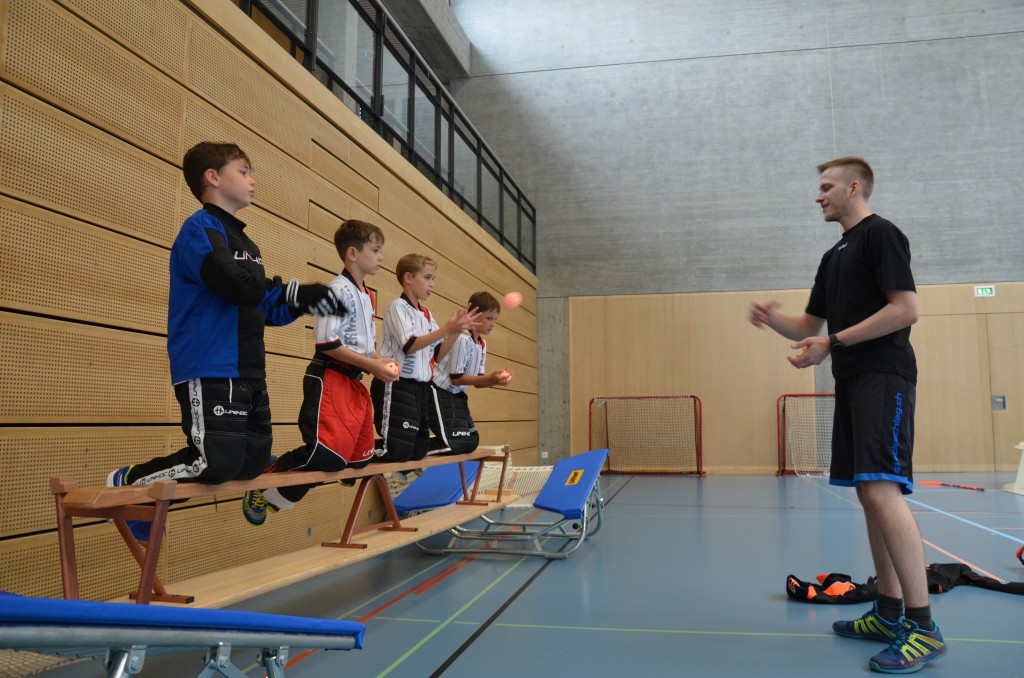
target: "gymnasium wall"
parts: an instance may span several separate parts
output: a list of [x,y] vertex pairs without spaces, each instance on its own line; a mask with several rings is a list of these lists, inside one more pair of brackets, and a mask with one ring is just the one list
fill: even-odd
[[[168,251],[182,220],[200,207],[182,181],[180,163],[184,150],[203,139],[236,141],[250,155],[257,185],[255,203],[239,213],[262,250],[268,274],[326,282],[341,269],[331,238],[341,219],[360,218],[377,223],[385,230],[385,271],[367,281],[378,293],[378,316],[401,291],[392,271],[400,255],[416,251],[439,260],[438,281],[429,306],[441,323],[476,290],[523,292],[523,307],[503,314],[488,342],[491,368],[512,368],[517,376],[511,388],[475,390],[470,396],[483,444],[511,444],[517,464],[535,464],[537,403],[536,279],[310,75],[269,36],[228,0],[57,0],[0,0],[0,205],[2,292],[0,303],[0,498],[0,589],[30,595],[61,596],[50,476],[66,474],[84,486],[102,484],[110,469],[170,452],[184,444],[165,351]],[[175,581],[315,543],[341,534],[353,490],[336,485],[317,488],[296,510],[276,515],[258,530],[244,523],[238,495],[185,504],[172,510],[160,576],[172,589]],[[296,424],[303,372],[312,352],[312,321],[308,316],[285,328],[267,328],[267,371],[275,425],[276,455],[301,444]],[[104,599],[125,595],[138,572],[112,526],[81,519],[76,527],[83,598]],[[380,504],[367,506],[363,522],[380,517]]]
[[[785,313],[801,313],[810,291],[806,290],[572,297],[569,301],[571,450],[586,450],[588,442],[588,403],[596,396],[696,394],[701,400],[703,413],[702,439],[704,469],[709,472],[772,472],[778,467],[776,400],[781,394],[814,392],[814,370],[796,370],[786,359],[792,342],[772,332],[755,328],[747,321],[752,300],[779,300]],[[1024,438],[1024,283],[997,283],[995,297],[975,297],[973,285],[929,285],[919,287],[920,319],[910,333],[919,364],[914,471],[1015,471],[1020,453],[1013,446]],[[1007,409],[992,409],[992,395],[1004,395]]]
[[[843,154],[861,154],[873,164],[878,178],[871,207],[908,233],[917,282],[928,285],[1020,281],[1024,248],[1018,226],[1018,178],[1024,171],[1024,69],[1024,4],[1015,0],[938,0],[927,2],[800,0],[777,1],[611,0],[521,1],[453,0],[453,9],[474,46],[471,78],[455,84],[458,102],[538,207],[541,448],[564,451],[570,447],[570,370],[569,303],[579,296],[715,293],[809,288],[822,253],[839,237],[838,225],[823,223],[815,199],[818,163]],[[722,380],[740,390],[747,380],[728,373]],[[830,389],[827,372],[818,370],[818,390]],[[683,343],[679,350],[692,353],[700,344]],[[605,369],[581,357],[588,369]]]

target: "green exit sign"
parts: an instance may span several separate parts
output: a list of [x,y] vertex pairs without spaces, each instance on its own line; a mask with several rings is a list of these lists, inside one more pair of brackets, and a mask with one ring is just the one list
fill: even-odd
[[994,285],[990,285],[988,286],[975,286],[974,291],[974,297],[994,297],[996,294],[996,290]]

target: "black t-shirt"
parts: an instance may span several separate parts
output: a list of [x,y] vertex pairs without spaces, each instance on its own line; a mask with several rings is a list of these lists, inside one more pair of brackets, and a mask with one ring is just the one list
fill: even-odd
[[[826,320],[829,333],[837,333],[860,322],[877,312],[887,304],[886,290],[917,291],[909,263],[911,258],[908,239],[895,225],[873,213],[844,233],[841,239],[822,258],[806,309],[807,313]],[[917,378],[916,358],[910,342],[910,326],[893,333],[851,346],[832,354],[832,370],[835,378],[840,379],[867,373],[896,373],[914,382]]]

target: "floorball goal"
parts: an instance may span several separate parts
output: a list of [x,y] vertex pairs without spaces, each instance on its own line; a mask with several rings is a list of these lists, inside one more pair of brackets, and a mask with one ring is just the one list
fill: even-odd
[[589,449],[609,449],[608,471],[630,473],[689,473],[703,476],[702,459],[702,407],[700,399],[693,395],[675,395],[671,396],[604,396],[592,398],[589,405]]
[[834,393],[812,393],[808,394],[784,394],[777,399],[778,439],[778,475],[793,473],[802,476],[827,476],[830,470],[831,456],[831,446],[835,400]]

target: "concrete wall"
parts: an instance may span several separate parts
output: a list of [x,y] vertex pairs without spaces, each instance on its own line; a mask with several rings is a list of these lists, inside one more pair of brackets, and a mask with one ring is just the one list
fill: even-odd
[[1022,202],[1018,185],[1024,166],[1024,3],[1020,0],[867,0],[852,5],[825,0],[560,0],[452,0],[453,9],[473,44],[472,77],[454,84],[458,102],[537,207],[540,344],[540,449],[568,448],[566,299],[570,296],[810,287],[819,256],[839,235],[838,225],[823,224],[816,204],[816,164],[841,154],[861,154],[874,165],[877,181],[871,207],[900,226],[910,238],[918,283],[1020,280],[1024,251],[1018,223]]

